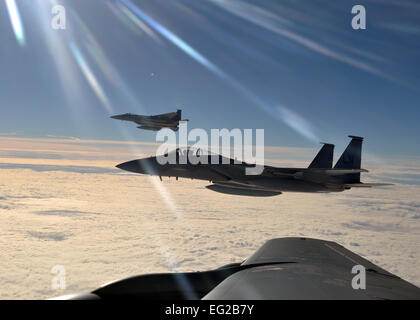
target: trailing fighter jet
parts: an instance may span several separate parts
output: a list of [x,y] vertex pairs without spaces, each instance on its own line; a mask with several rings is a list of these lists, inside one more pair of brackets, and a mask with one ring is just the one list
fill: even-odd
[[[263,171],[260,175],[245,175],[246,168],[255,166],[248,163],[222,157],[221,155],[208,155],[207,163],[194,164],[190,161],[193,156],[199,157],[200,150],[195,150],[188,148],[184,150],[180,149],[175,150],[176,155],[166,154],[166,157],[172,156],[177,161],[173,163],[161,164],[157,157],[153,157],[129,161],[116,166],[121,169],[132,172],[159,176],[178,177],[207,180],[213,183],[205,188],[218,192],[236,195],[259,196],[265,197],[279,195],[283,192],[307,192],[314,193],[339,192],[356,187],[369,187],[391,185],[380,183],[361,183],[360,178],[360,173],[368,171],[361,168],[361,151],[363,138],[350,135],[351,141],[333,168],[332,164],[334,144],[325,144],[311,163],[308,168],[281,168],[270,166],[264,166]],[[218,161],[211,160],[214,156],[219,157]]]
[[111,118],[119,120],[132,121],[139,125],[137,128],[141,129],[146,130],[158,131],[163,128],[168,128],[174,131],[178,131],[178,126],[180,121],[189,121],[187,120],[181,120],[181,112],[183,111],[178,109],[176,112],[174,112],[163,114],[149,116],[139,115],[128,113],[119,115],[111,116]]

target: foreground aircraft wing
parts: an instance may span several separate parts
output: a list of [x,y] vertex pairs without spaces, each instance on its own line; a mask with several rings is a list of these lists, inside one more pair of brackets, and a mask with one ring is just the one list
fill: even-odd
[[[406,281],[390,273],[334,242],[307,238],[279,238],[268,241],[249,258],[241,263],[230,264],[213,270],[197,272],[157,274],[150,274],[135,276],[107,284],[91,292],[55,298],[59,299],[128,299],[163,300],[174,299],[195,300],[199,299],[216,300],[231,299],[235,300],[244,299],[354,299],[362,300],[375,299],[420,299],[420,289]],[[363,266],[365,273],[365,286],[356,290],[352,285],[355,274],[351,271],[356,266]]]
[[[420,299],[420,289],[413,285],[390,273],[334,242],[305,238],[283,238],[268,241],[241,265],[255,265],[255,267],[242,270],[227,278],[203,298],[205,299],[325,299]],[[351,272],[355,265],[363,266],[366,271],[366,284],[365,289],[353,289],[352,280],[355,275]]]

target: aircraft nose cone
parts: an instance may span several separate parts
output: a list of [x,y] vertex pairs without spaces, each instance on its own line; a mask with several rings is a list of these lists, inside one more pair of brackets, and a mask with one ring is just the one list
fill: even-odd
[[130,162],[123,162],[125,163],[121,163],[117,165],[116,166],[116,167],[122,170],[128,171],[132,171],[128,169],[132,166],[129,165]]
[[152,157],[148,159],[144,159],[134,160],[122,163],[117,165],[116,167],[123,170],[136,173],[145,174],[154,174],[156,170],[155,165],[155,160],[154,162]]
[[143,167],[141,164],[140,160],[132,160],[134,161],[130,161],[119,164],[116,167],[122,170],[129,171],[129,172],[144,173],[143,171]]

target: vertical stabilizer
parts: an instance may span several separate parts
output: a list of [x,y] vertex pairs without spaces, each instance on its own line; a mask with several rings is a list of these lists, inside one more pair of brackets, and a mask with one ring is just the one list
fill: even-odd
[[363,138],[354,136],[348,136],[353,139],[351,141],[337,162],[334,168],[339,169],[361,169],[361,153]]
[[[353,139],[351,141],[339,159],[334,167],[336,169],[361,169],[361,155],[363,138],[355,136],[348,136]],[[355,183],[360,182],[360,172],[355,174],[351,174],[345,175],[344,180],[347,183]]]
[[318,153],[311,163],[308,168],[328,168],[328,169],[332,168],[333,158],[334,146],[333,144],[323,143],[324,145]]

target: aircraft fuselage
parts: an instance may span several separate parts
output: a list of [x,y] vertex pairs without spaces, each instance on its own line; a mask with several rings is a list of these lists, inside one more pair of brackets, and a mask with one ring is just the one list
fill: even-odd
[[[322,184],[295,175],[300,170],[307,170],[296,168],[277,168],[266,166],[264,172],[260,175],[245,175],[245,169],[251,165],[244,163],[236,164],[232,163],[228,164],[193,164],[189,163],[181,164],[159,164],[155,157],[148,158],[130,161],[116,166],[120,169],[141,174],[146,174],[163,177],[189,178],[210,181],[224,187],[234,188],[238,189],[249,188],[279,193],[284,192],[338,192],[346,189],[334,183],[334,179],[330,177],[331,185],[324,184],[325,179],[322,180]],[[275,168],[275,173],[270,169]]]

